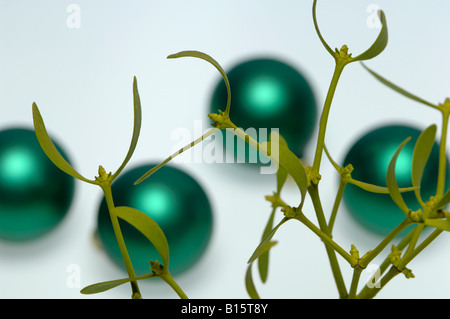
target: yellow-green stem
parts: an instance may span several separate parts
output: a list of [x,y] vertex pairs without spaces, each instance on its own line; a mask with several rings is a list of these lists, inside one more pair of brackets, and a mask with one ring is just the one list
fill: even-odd
[[[109,212],[113,228],[119,247],[129,278],[133,278],[136,277],[126,246],[124,240],[120,227],[119,221],[117,216],[114,212],[114,208],[115,208],[112,195],[111,186],[111,182],[105,182],[100,184],[103,191]],[[130,282],[133,294],[132,293],[133,298],[141,298],[140,290],[137,281],[132,281]]]
[[[379,255],[390,242],[408,226],[412,223],[410,219],[406,218],[403,222],[396,227],[392,232],[385,237],[379,245],[364,256],[363,256],[359,262],[359,266],[354,268],[354,273],[350,290],[349,298],[356,298],[356,291],[359,281],[362,270],[367,267],[374,258]],[[385,267],[389,264],[386,258],[386,264],[383,266]],[[373,286],[371,289],[375,289]]]
[[376,285],[372,288],[370,288],[364,291],[366,293],[358,295],[358,298],[365,299],[371,299],[375,297],[378,293],[380,291],[385,287],[388,282],[400,273],[395,267],[391,267],[389,270],[381,279],[378,286]]
[[336,217],[339,206],[342,199],[345,188],[347,184],[347,182],[341,179],[340,182],[337,194],[335,200],[330,218],[328,224],[328,226],[330,234],[332,234],[332,231]]
[[234,134],[235,134],[246,142],[257,150],[263,152],[264,155],[267,155],[267,150],[256,140],[240,128],[239,128],[233,123],[232,123],[230,119],[230,124]]
[[[391,267],[390,271],[381,279],[380,284],[380,288],[373,288],[371,289],[366,287],[362,290],[358,296],[360,298],[373,298],[388,282],[402,271],[406,265],[422,251],[432,242],[444,231],[436,229],[415,249],[410,253],[405,255],[401,262],[397,268]],[[404,248],[407,242],[413,242],[415,236],[419,231],[415,228],[411,233],[410,240],[405,239],[397,246],[400,250]],[[388,264],[387,260],[382,264],[386,264],[385,268]]]
[[324,147],[327,124],[332,101],[333,99],[340,76],[347,62],[341,59],[336,59],[336,63],[334,72],[329,88],[324,104],[320,120],[318,137],[317,142],[315,153],[314,161],[312,166],[313,172],[319,173],[321,160],[323,152]]
[[[341,298],[345,298],[347,296],[347,292],[340,268],[339,264],[336,257],[335,250],[331,247],[329,245],[325,245],[326,250],[330,263],[333,275]],[[331,235],[328,228],[323,211],[323,210],[318,192],[318,185],[311,185],[308,189],[318,220],[320,229],[325,235],[331,239]],[[342,256],[346,258],[351,264],[352,257],[348,253],[344,254],[340,252]],[[342,250],[339,245],[338,251]]]
[[361,267],[357,266],[355,267],[354,268],[353,275],[351,284],[348,298],[351,299],[355,299],[359,281],[363,270]]
[[376,248],[372,250],[361,259],[360,264],[364,268],[368,266],[372,260],[378,256],[391,241],[407,227],[413,222],[408,218],[405,218],[403,222],[401,223],[383,239],[380,243]]
[[[374,276],[380,276],[384,274],[386,270],[391,264],[388,258],[386,257],[384,261],[382,263],[379,268],[379,271],[370,279],[369,280],[370,282],[374,282],[374,280],[379,280]],[[403,250],[409,242],[410,241],[414,231],[414,229],[413,229],[403,238],[397,246],[398,250]],[[373,289],[380,289],[375,287],[370,287],[366,284],[361,290],[359,294],[358,293],[358,298],[359,298],[363,299],[368,298],[369,292]]]
[[181,288],[172,277],[169,272],[162,274],[160,277],[176,292],[181,299],[188,299],[187,295],[184,292]]
[[409,243],[407,250],[401,260],[397,266],[398,270],[403,270],[410,261],[412,259],[412,255],[417,243],[420,236],[420,235],[425,227],[426,226],[422,223],[417,225],[415,229],[413,230],[413,234]]
[[307,218],[304,214],[300,213],[294,218],[296,219],[302,223],[320,238],[327,246],[331,248],[338,253],[352,266],[356,264],[357,260],[356,260],[346,251],[338,244],[334,241],[333,241],[331,237],[326,234],[321,230]]
[[405,265],[407,264],[413,259],[441,234],[444,231],[440,229],[435,229],[415,250],[406,258],[405,259]]

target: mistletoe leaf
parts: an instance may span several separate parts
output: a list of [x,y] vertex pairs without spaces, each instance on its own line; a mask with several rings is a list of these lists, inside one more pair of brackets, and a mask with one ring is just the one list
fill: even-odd
[[118,217],[122,219],[133,226],[147,238],[153,245],[161,256],[163,265],[167,268],[169,265],[169,248],[168,243],[166,237],[164,233],[158,224],[150,217],[146,214],[136,209],[130,207],[124,206],[120,206],[113,209],[113,213]]
[[382,10],[378,11],[379,16],[382,26],[379,34],[377,38],[370,48],[361,54],[356,57],[351,60],[353,61],[357,61],[368,60],[373,58],[377,56],[384,50],[387,45],[388,41],[388,32],[385,14]]
[[406,204],[401,194],[396,180],[395,171],[395,167],[397,159],[401,151],[406,144],[412,137],[407,137],[398,148],[390,162],[388,169],[387,176],[387,187],[389,191],[390,196],[400,209],[404,212],[407,217],[408,215],[409,209]]
[[[425,166],[427,162],[435,141],[436,129],[437,131],[436,125],[431,125],[420,134],[416,142],[413,153],[412,166],[412,182],[413,186],[420,187],[423,174]],[[415,191],[416,196],[420,202],[422,201],[419,187]]]
[[78,179],[92,184],[96,184],[96,182],[92,180],[87,179],[78,173],[66,160],[57,149],[48,134],[41,115],[41,114],[35,102],[32,105],[33,120],[35,132],[40,145],[43,150],[49,159],[60,169],[73,177]]
[[112,181],[116,178],[125,167],[131,158],[133,154],[137,144],[140,132],[141,127],[142,115],[140,98],[137,86],[137,82],[136,77],[134,77],[133,86],[134,113],[134,122],[133,133],[131,141],[128,152],[123,162],[116,172],[112,176]]

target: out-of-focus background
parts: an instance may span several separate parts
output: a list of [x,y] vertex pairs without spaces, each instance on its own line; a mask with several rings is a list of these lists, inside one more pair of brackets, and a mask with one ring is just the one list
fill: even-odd
[[[312,1],[283,0],[279,1],[202,1],[121,1],[1,0],[0,8],[0,130],[16,126],[32,128],[31,104],[37,103],[51,135],[61,143],[77,170],[85,176],[95,177],[99,163],[112,172],[120,165],[127,151],[132,132],[132,79],[137,77],[143,110],[143,123],[140,140],[129,167],[152,161],[160,161],[170,154],[177,142],[171,134],[178,128],[186,128],[194,134],[194,122],[202,119],[205,131],[209,124],[205,119],[213,89],[220,78],[218,73],[211,65],[196,59],[166,60],[169,54],[188,49],[203,51],[214,57],[226,70],[246,59],[261,57],[281,59],[302,72],[314,88],[320,108],[323,103],[333,71],[333,61],[320,42],[313,27]],[[443,0],[427,1],[347,0],[343,1],[321,0],[317,6],[317,16],[322,34],[332,48],[347,44],[354,56],[368,48],[379,33],[374,16],[376,8],[384,9],[388,22],[389,42],[384,52],[366,64],[404,88],[434,103],[443,102],[450,92],[450,41],[449,2]],[[127,277],[93,241],[98,206],[102,195],[99,188],[77,181],[74,201],[67,216],[56,230],[37,240],[25,243],[0,241],[0,298],[129,298],[129,284],[102,294],[88,297],[79,293],[80,288],[96,282]],[[246,262],[258,244],[271,209],[264,197],[275,191],[275,176],[261,174],[240,164],[217,164],[195,163],[188,160],[177,165],[197,179],[207,192],[214,209],[213,237],[205,254],[196,266],[176,278],[190,298],[248,298],[244,285]],[[349,147],[364,132],[383,123],[406,123],[422,129],[433,123],[441,127],[440,113],[407,99],[381,85],[357,63],[346,68],[338,87],[330,117],[326,142],[335,159],[341,162]],[[268,282],[264,285],[256,278],[257,288],[263,298],[334,298],[338,296],[322,242],[301,224],[291,222],[274,236],[279,243],[272,251]],[[450,274],[444,270],[450,265],[449,238],[445,233],[409,266],[417,278],[407,280],[399,275],[378,295],[383,298],[450,298]],[[353,243],[363,253],[375,246],[382,238],[368,231],[354,221],[343,207],[336,221],[333,238],[346,249]],[[324,157],[320,192],[326,212],[331,210],[339,177]],[[176,298],[175,293],[158,279],[140,283],[144,298]],[[290,183],[283,193],[288,202],[295,203],[298,194]],[[305,161],[312,161],[316,131],[305,153]],[[342,269],[347,283],[351,280],[352,269],[342,261]],[[312,215],[311,203],[306,202],[305,212]],[[71,279],[74,274],[80,279],[79,286]],[[366,270],[363,281],[370,276]]]

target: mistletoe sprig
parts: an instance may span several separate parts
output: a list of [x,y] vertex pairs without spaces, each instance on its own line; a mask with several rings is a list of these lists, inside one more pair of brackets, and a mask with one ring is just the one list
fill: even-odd
[[[59,152],[48,135],[43,119],[35,102],[32,106],[34,127],[39,142],[46,155],[58,168],[75,178],[87,183],[99,186],[103,191],[108,208],[113,228],[128,274],[128,278],[98,283],[93,285],[88,286],[80,291],[84,294],[90,294],[102,292],[118,286],[125,283],[130,282],[131,286],[133,299],[139,299],[142,297],[139,289],[138,280],[154,277],[159,277],[169,284],[177,293],[182,298],[187,298],[185,294],[172,277],[169,272],[169,246],[164,233],[157,223],[150,217],[146,214],[134,208],[125,206],[115,206],[111,189],[111,184],[119,175],[127,165],[133,154],[137,144],[141,127],[141,105],[136,78],[134,78],[133,85],[134,115],[134,125],[132,139],[127,153],[122,163],[114,173],[106,173],[105,169],[100,165],[98,171],[99,175],[92,179],[86,178],[76,171],[64,158]],[[124,221],[135,227],[138,231],[142,233],[157,250],[161,258],[162,264],[157,261],[149,261],[151,273],[140,276],[136,276],[125,243],[119,223],[119,219]]]

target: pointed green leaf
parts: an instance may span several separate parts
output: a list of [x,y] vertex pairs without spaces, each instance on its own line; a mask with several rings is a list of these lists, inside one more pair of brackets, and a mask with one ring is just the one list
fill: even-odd
[[396,85],[386,79],[369,68],[363,63],[361,63],[364,68],[370,73],[379,81],[383,84],[397,92],[408,98],[420,103],[427,105],[436,109],[438,109],[438,106],[426,101],[419,97],[408,92]]
[[[258,259],[258,268],[260,276],[262,282],[266,282],[268,276],[269,260],[269,251],[265,251],[267,252],[261,254]],[[276,208],[273,208],[273,209],[270,216],[265,228],[262,236],[262,240],[268,236],[268,235],[271,231],[273,227],[274,218],[276,210]]]
[[[421,133],[416,142],[413,153],[412,168],[412,182],[413,186],[420,187],[423,173],[425,166],[427,162],[433,146],[435,141],[436,129],[437,131],[436,125],[431,125]],[[416,189],[415,192],[417,199],[422,202],[420,191],[420,189]]]
[[94,284],[87,286],[80,291],[83,294],[94,294],[103,292],[111,289],[126,283],[133,281],[150,278],[155,276],[155,274],[151,273],[143,275],[132,278],[127,278],[109,281]]
[[279,168],[276,175],[277,175],[277,192],[278,194],[281,192],[282,188],[284,185],[288,175],[286,171],[283,167],[279,167]]
[[388,40],[388,32],[386,20],[385,15],[383,11],[379,10],[379,15],[382,26],[382,27],[379,34],[377,38],[370,48],[361,54],[351,60],[356,61],[368,60],[373,58],[380,54],[385,48],[387,44]]
[[[288,147],[287,143],[284,142],[284,140],[279,133],[275,132],[271,132],[270,137],[270,143],[263,143],[262,148],[263,153],[269,157],[272,160],[276,162],[293,178],[299,189],[301,193],[301,202],[299,206],[301,208],[303,204],[306,197],[307,189],[307,176],[306,171],[301,161]],[[268,155],[268,149],[272,149],[273,142],[278,143],[278,148],[279,149],[275,148],[276,154],[272,154]]]
[[[287,174],[288,175],[286,171],[283,167],[280,167],[277,172],[276,174],[277,178],[277,192],[279,195],[281,191],[287,178]],[[279,143],[283,145],[283,147],[289,148],[288,147],[287,143],[285,140],[281,135],[277,135],[279,136]]]
[[254,254],[254,258],[253,259],[251,258],[249,262],[245,278],[245,282],[247,291],[249,295],[252,299],[258,299],[260,298],[257,292],[253,281],[251,268],[252,268],[253,261],[257,258],[262,254],[266,252],[271,248],[278,242],[275,241],[264,241],[263,243],[259,245],[257,251],[255,251],[255,253],[257,252],[257,255]]
[[78,179],[92,184],[96,184],[96,182],[91,180],[87,179],[81,175],[68,163],[60,153],[50,138],[48,134],[41,115],[36,103],[32,104],[33,121],[36,135],[40,145],[43,150],[49,159],[60,169],[73,177]]
[[166,237],[164,233],[160,227],[154,220],[144,213],[136,209],[129,207],[124,206],[120,206],[113,209],[113,213],[118,217],[124,220],[133,226],[147,238],[153,245],[156,249],[160,255],[162,259],[162,263],[165,267],[169,267],[169,248],[168,243]]
[[123,162],[117,171],[113,174],[112,179],[113,181],[117,177],[127,164],[132,156],[133,153],[136,147],[140,132],[142,115],[141,108],[141,104],[138,90],[136,77],[134,77],[133,84],[133,89],[134,111],[134,125],[132,138],[130,146],[127,154]]
[[318,26],[316,14],[316,10],[317,0],[314,0],[312,9],[314,26],[317,34],[320,40],[327,51],[334,57],[338,56],[337,55],[337,53],[333,51],[329,45],[328,45],[324,39],[321,34]]
[[168,163],[174,158],[182,153],[187,150],[194,146],[219,130],[218,128],[213,128],[197,139],[184,147],[175,152],[174,153],[159,164],[154,167],[148,171],[136,181],[135,180],[134,185],[136,185],[140,183],[149,177],[158,170],[162,167]]
[[[352,178],[349,181],[349,183],[353,184],[369,192],[376,193],[384,194],[388,194],[389,192],[388,188],[371,184],[356,180]],[[413,187],[398,188],[401,193],[404,192],[413,191],[417,189],[419,189],[419,187]]]
[[80,291],[83,294],[94,294],[104,292],[114,288],[130,281],[131,280],[127,278],[125,279],[115,280],[111,281],[103,282],[87,286]]
[[174,54],[168,56],[168,58],[193,57],[202,59],[212,64],[221,74],[225,82],[227,90],[227,95],[228,95],[226,107],[224,114],[225,113],[228,117],[231,103],[231,91],[229,81],[227,76],[225,72],[218,62],[215,60],[210,56],[202,52],[190,50],[186,51],[182,51],[178,53]]
[[267,243],[270,242],[279,227],[289,220],[291,218],[284,217],[276,227],[271,230],[261,242],[255,250],[254,252],[248,261],[248,263],[251,263],[259,257],[266,249]]
[[250,263],[247,267],[247,269],[245,277],[245,284],[247,292],[249,295],[251,299],[260,299],[260,297],[257,291],[253,281],[252,272],[252,263]]
[[405,214],[407,217],[408,215],[409,209],[404,201],[399,189],[396,179],[395,173],[395,169],[396,161],[401,151],[406,144],[412,138],[408,137],[399,147],[391,160],[388,168],[387,177],[387,186],[390,195],[393,200]]
[[450,220],[431,219],[425,219],[424,223],[428,226],[434,227],[438,229],[446,231],[450,231]]

